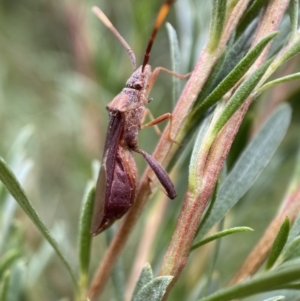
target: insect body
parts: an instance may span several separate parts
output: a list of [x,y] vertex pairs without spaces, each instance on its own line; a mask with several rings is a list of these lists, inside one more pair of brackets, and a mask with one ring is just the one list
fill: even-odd
[[[138,147],[137,142],[138,132],[141,128],[142,119],[145,113],[145,107],[149,101],[148,94],[156,78],[159,71],[166,70],[162,68],[152,73],[151,66],[147,64],[152,44],[158,28],[165,17],[169,7],[173,1],[167,0],[162,7],[158,16],[157,21],[147,48],[143,65],[136,69],[128,80],[124,89],[106,106],[109,113],[109,125],[105,143],[103,157],[96,188],[96,196],[93,215],[92,228],[91,233],[95,235],[106,229],[117,219],[121,218],[128,210],[135,200],[136,191],[138,183],[138,174],[132,152],[137,152],[143,156],[158,178],[166,190],[168,196],[172,199],[176,197],[176,193],[173,184],[165,170],[161,166],[153,157]],[[129,53],[135,69],[135,57],[129,46],[99,9],[94,10],[101,19],[115,34]],[[149,123],[152,125],[169,117],[170,114],[166,114]]]

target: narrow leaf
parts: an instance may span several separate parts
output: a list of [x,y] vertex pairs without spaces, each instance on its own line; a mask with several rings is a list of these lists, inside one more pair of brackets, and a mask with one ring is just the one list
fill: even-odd
[[55,240],[52,236],[39,216],[31,203],[25,194],[23,189],[16,178],[13,173],[2,158],[0,158],[0,179],[6,188],[18,203],[42,234],[52,246],[62,261],[69,272],[75,286],[77,286],[76,276],[71,267],[67,259],[63,253]]
[[1,282],[2,286],[1,284],[0,299],[2,301],[11,301],[9,300],[8,291],[9,293],[10,279],[11,275],[10,271],[6,271],[4,275],[3,280]]
[[193,115],[198,115],[206,111],[210,107],[222,98],[222,96],[234,86],[245,74],[248,71],[264,49],[267,44],[276,36],[277,36],[278,32],[275,32],[268,35],[264,38],[254,47],[248,52],[245,56],[236,66],[222,81],[213,91],[201,104],[193,113]]
[[134,299],[142,288],[151,281],[153,280],[153,274],[152,269],[149,263],[146,263],[141,273],[137,282],[134,290],[132,299]]
[[298,23],[299,5],[298,0],[292,0],[290,1],[289,12],[291,21],[292,33],[293,36],[296,37],[298,29]]
[[224,218],[226,214],[241,198],[252,185],[258,176],[267,164],[275,151],[284,137],[290,122],[291,116],[291,108],[287,105],[282,105],[276,110],[266,122],[254,138],[248,145],[238,160],[228,176],[221,185],[219,194],[209,219],[204,223],[199,233],[199,237],[203,238],[214,225]]
[[133,297],[132,301],[146,301],[144,300],[151,301],[158,301],[162,300],[168,286],[171,282],[173,278],[173,276],[160,276],[155,278],[146,284],[138,293],[135,297]]
[[16,260],[16,259],[20,258],[21,255],[19,251],[15,249],[9,251],[0,258],[0,280],[4,273]]
[[17,301],[21,300],[21,295],[24,289],[25,271],[25,267],[24,263],[19,263],[12,269],[11,273],[8,290],[7,294],[8,298],[6,298],[10,301]]
[[81,284],[82,288],[86,288],[90,261],[91,243],[92,237],[90,232],[91,230],[91,222],[92,218],[94,201],[95,197],[95,187],[90,183],[88,183],[86,189],[86,193],[83,200],[83,204],[81,213],[79,233],[79,260],[80,270]]
[[247,227],[235,227],[233,228],[227,229],[216,233],[204,239],[197,243],[196,243],[192,246],[190,251],[191,251],[197,248],[214,240],[230,235],[236,233],[244,232],[255,231],[251,228]]
[[293,242],[296,237],[300,234],[300,214],[299,212],[294,222],[290,232],[286,246],[286,249],[289,245],[289,244]]
[[285,296],[276,296],[274,297],[273,297],[263,300],[264,301],[280,301],[285,299]]
[[299,73],[295,73],[287,76],[282,77],[272,81],[268,82],[265,84],[260,88],[259,89],[257,93],[257,97],[259,95],[266,90],[276,85],[287,82],[298,79],[300,78],[300,71]]
[[220,38],[222,34],[224,26],[224,23],[226,11],[226,0],[213,0],[212,3],[213,4],[212,11],[212,15],[210,25],[209,39],[207,45],[208,45],[208,49],[210,52],[214,52],[218,46]]
[[[289,199],[299,190],[300,180],[300,150],[299,148],[296,161],[294,165],[294,171],[287,190],[286,194],[286,198]],[[294,221],[286,244],[285,249],[287,249],[292,241],[300,234],[300,214],[299,211]]]
[[266,264],[266,268],[267,270],[271,268],[275,263],[277,259],[281,253],[285,245],[286,244],[290,229],[290,221],[288,217],[287,216],[281,227],[276,237],[272,247]]
[[[228,51],[224,51],[213,68],[208,77],[195,102],[195,104],[192,112],[196,111],[201,105],[203,101],[211,92],[211,91],[215,89],[218,84],[230,71],[226,73],[227,69],[227,65]],[[199,120],[199,115],[193,114],[192,118],[197,117],[197,120]],[[191,118],[190,115],[189,118]]]
[[287,51],[283,54],[276,60],[278,65],[280,65],[282,64],[300,52],[300,41],[298,38],[295,42],[290,45],[289,46]]
[[217,292],[199,300],[200,301],[227,301],[235,299],[244,298],[252,295],[277,289],[282,287],[290,283],[295,281],[299,281],[300,277],[300,263],[297,262],[280,269],[276,269],[262,274],[249,280],[227,288],[217,291]]
[[266,62],[259,68],[250,75],[238,88],[228,102],[216,123],[214,127],[212,136],[216,136],[223,127],[232,116],[238,109],[247,98],[253,91],[255,87],[258,83],[273,60],[271,59]]
[[238,25],[236,35],[239,36],[244,32],[249,25],[258,15],[261,8],[266,4],[266,0],[254,0],[252,3],[252,4],[241,19]]
[[300,236],[299,236],[294,239],[283,253],[282,256],[282,261],[288,261],[293,259],[298,258],[300,257]]
[[209,127],[211,120],[211,116],[208,116],[204,121],[201,126],[199,131],[194,145],[192,154],[189,167],[189,173],[188,188],[191,194],[196,192],[197,187],[201,187],[201,179],[198,178],[197,173],[198,168],[199,164],[199,160],[201,160],[201,151],[200,153],[202,142]]
[[[170,47],[172,69],[172,71],[178,74],[180,73],[180,53],[179,44],[176,32],[172,25],[171,24],[167,22],[166,25],[169,39]],[[180,79],[174,76],[172,76],[173,85],[173,89],[172,102],[174,107],[180,95],[180,88],[181,90],[180,83]]]
[[283,285],[280,289],[287,289],[296,290],[300,290],[300,283],[298,282],[294,283],[288,284]]

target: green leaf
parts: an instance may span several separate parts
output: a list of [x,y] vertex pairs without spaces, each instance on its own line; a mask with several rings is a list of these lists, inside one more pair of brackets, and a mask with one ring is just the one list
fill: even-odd
[[300,290],[300,282],[296,282],[289,284],[284,284],[286,285],[282,286],[282,289],[287,289],[296,290]]
[[12,162],[13,167],[20,165],[24,159],[25,154],[27,153],[26,150],[26,145],[34,133],[35,129],[33,125],[29,124],[25,126],[21,129],[21,130],[14,142],[10,150],[9,151],[9,162]]
[[231,13],[234,8],[239,1],[240,0],[228,0],[227,3],[227,14]]
[[[8,156],[11,163],[12,168],[18,176],[19,181],[22,185],[25,182],[33,166],[32,160],[28,159],[26,155],[26,151],[25,147],[34,132],[34,128],[31,124],[23,127],[18,135],[9,151],[9,155]],[[16,203],[10,195],[7,195],[4,200],[3,208],[0,220],[0,227],[1,231],[0,236],[0,253],[7,241],[7,236],[12,225],[14,220],[14,216],[16,211],[17,205]],[[0,189],[5,187],[0,183]]]
[[25,271],[25,267],[24,263],[19,263],[12,269],[9,284],[7,295],[7,300],[12,301],[17,301],[21,300],[21,295],[24,289]]
[[292,241],[283,253],[282,256],[282,261],[288,261],[293,259],[298,258],[300,257],[300,236],[298,236]]
[[59,247],[57,243],[48,230],[37,213],[33,206],[27,197],[23,189],[16,178],[13,173],[2,158],[0,158],[0,179],[6,188],[18,203],[27,215],[32,221],[41,233],[46,239],[54,249],[69,272],[75,286],[77,287],[77,283],[75,274],[72,269],[67,259]]
[[266,264],[266,268],[267,270],[271,268],[274,265],[282,251],[285,245],[286,244],[290,229],[290,221],[288,217],[287,216],[284,222],[283,222],[274,242],[272,247]]
[[285,296],[276,296],[274,297],[273,297],[263,300],[264,301],[280,301],[285,299]]
[[10,282],[11,273],[10,271],[6,271],[4,275],[3,280],[1,282],[2,286],[1,284],[0,296],[0,300],[3,301],[10,301],[9,298],[8,294],[9,290]]
[[190,251],[191,251],[197,248],[214,240],[230,235],[236,233],[244,232],[255,231],[251,228],[247,227],[235,227],[233,228],[227,229],[216,233],[210,236],[205,239],[201,240],[201,241],[196,243],[192,246]]
[[21,255],[19,251],[15,249],[11,250],[10,250],[6,253],[0,258],[0,280],[4,273],[17,259],[21,257]]
[[275,32],[268,35],[264,38],[254,47],[248,52],[245,56],[236,66],[222,81],[212,92],[200,105],[193,113],[193,116],[196,116],[206,111],[210,107],[220,100],[225,93],[231,89],[245,74],[252,66],[261,53],[269,42],[279,33]]
[[153,280],[153,274],[152,269],[149,263],[146,263],[141,273],[137,282],[132,296],[133,296],[132,299],[136,298],[137,295],[142,288],[151,281]]
[[[249,50],[247,43],[252,37],[252,32],[247,32],[237,40],[233,42],[233,37],[228,41],[227,46],[222,55],[219,59],[217,63],[214,67],[205,85],[200,93],[201,99],[196,102],[200,103],[226,78],[229,74],[231,72],[234,70],[247,53]],[[206,86],[208,81],[211,81],[210,88],[207,92]],[[212,79],[209,78],[212,77]]]
[[300,214],[299,212],[293,224],[290,232],[289,235],[285,249],[286,248],[290,245],[289,244],[293,242],[296,237],[300,234]]
[[246,29],[253,20],[258,16],[259,12],[264,5],[266,4],[267,0],[254,0],[249,8],[241,19],[237,27],[237,31],[236,33],[237,37],[239,36],[246,31]]
[[171,282],[173,278],[173,276],[160,276],[155,278],[142,287],[138,294],[132,298],[132,301],[146,301],[144,300],[151,301],[158,301],[162,300],[168,286]]
[[207,44],[208,46],[208,51],[210,52],[214,52],[217,48],[223,31],[225,18],[226,10],[226,0],[213,0],[212,3],[213,7],[212,8],[212,15],[210,25],[209,39]]
[[[196,100],[192,111],[197,110],[203,101],[209,94],[213,89],[215,89],[218,84],[230,71],[229,72],[225,72],[228,71],[227,64],[228,51],[224,51],[213,68],[208,77]],[[193,118],[197,117],[197,120],[199,120],[199,116],[194,116],[197,114],[193,114],[194,117],[191,117]],[[191,118],[190,116],[188,117]]]
[[282,77],[272,81],[270,81],[263,85],[257,92],[257,96],[259,95],[266,90],[276,85],[287,82],[298,79],[300,78],[300,71],[299,73],[295,73],[287,76]]
[[212,133],[212,137],[215,137],[227,122],[232,116],[239,108],[242,104],[253,91],[255,87],[258,83],[273,60],[271,59],[266,62],[259,68],[250,75],[237,89],[226,105],[215,124]]
[[[4,247],[5,245],[7,240],[7,236],[12,225],[13,224],[15,212],[16,212],[17,204],[11,196],[12,195],[7,195],[7,196],[4,201],[3,211],[2,213],[2,217],[0,221],[1,236],[0,237],[0,252]],[[15,167],[15,169],[18,175],[20,183],[24,183],[33,166],[33,161],[26,159],[21,160]]]
[[241,198],[252,185],[258,176],[267,164],[275,151],[284,137],[290,122],[291,116],[291,108],[287,105],[282,105],[275,111],[262,127],[256,136],[250,142],[237,161],[230,173],[221,186],[214,208],[212,210],[210,217],[203,225],[199,232],[199,237],[203,238],[214,225],[224,218],[226,214]]
[[199,300],[200,301],[227,301],[240,298],[244,298],[250,296],[260,293],[278,289],[284,287],[284,286],[300,279],[300,262],[298,261],[292,264],[279,268],[274,269],[248,280],[228,288],[222,289],[213,294]]
[[[169,39],[171,56],[172,71],[178,74],[180,73],[180,53],[179,44],[176,32],[172,25],[171,24],[167,22],[166,25],[167,30]],[[180,95],[181,85],[180,79],[174,76],[172,76],[173,85],[173,89],[172,102],[174,107],[176,103],[179,98]]]
[[300,52],[300,40],[298,39],[293,43],[291,44],[286,52],[277,59],[276,58],[277,65],[281,65],[282,64]]
[[298,0],[292,0],[290,1],[289,12],[291,21],[292,33],[293,36],[296,37],[298,29],[298,23],[299,5]]
[[211,117],[207,117],[201,126],[195,141],[189,167],[189,173],[188,188],[191,194],[196,193],[196,189],[201,186],[201,184],[202,178],[199,177],[197,172],[199,164],[198,162],[202,159],[200,149],[201,151],[201,148],[202,142],[204,138],[209,127],[211,121]]
[[91,230],[91,225],[95,195],[95,187],[90,181],[87,185],[85,195],[83,199],[83,204],[81,214],[79,232],[79,257],[80,275],[81,281],[80,279],[82,289],[86,287],[88,275],[90,260],[91,246],[92,236],[90,232]]

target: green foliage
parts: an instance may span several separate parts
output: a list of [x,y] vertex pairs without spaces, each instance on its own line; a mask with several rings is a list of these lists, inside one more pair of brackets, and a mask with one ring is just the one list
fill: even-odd
[[153,272],[151,267],[149,263],[146,263],[141,273],[137,282],[133,293],[133,297],[137,295],[142,288],[148,283],[154,279]]
[[275,263],[277,259],[280,255],[285,245],[289,234],[290,228],[290,221],[287,217],[284,222],[283,222],[279,231],[274,242],[269,255],[266,265],[266,269],[270,269]]
[[234,227],[236,228],[232,228],[224,230],[220,232],[218,232],[196,243],[191,247],[191,251],[200,247],[201,246],[210,242],[218,239],[222,237],[236,233],[243,232],[253,231],[253,229],[248,227]]
[[[166,23],[166,26],[170,43],[170,52],[172,67],[172,71],[178,74],[180,74],[180,64],[181,66],[180,59],[181,55],[180,54],[179,44],[176,32],[175,30],[170,23]],[[176,102],[180,95],[181,86],[180,79],[174,76],[172,77],[173,85],[172,83],[173,89],[173,96],[172,98],[173,106],[175,106]]]
[[259,68],[248,77],[238,88],[228,102],[225,107],[223,111],[219,117],[212,131],[212,137],[214,137],[220,132],[223,127],[242,104],[250,95],[253,91],[260,80],[271,63],[272,61],[271,59],[266,62]]
[[[246,2],[234,0],[192,1],[177,0],[167,17],[168,25],[161,27],[154,43],[149,62],[154,70],[158,65],[177,73],[192,72],[188,85],[183,89],[186,82],[160,74],[149,96],[153,101],[146,105],[156,117],[177,107],[181,95],[193,95],[184,99],[189,112],[178,120],[176,108],[173,115],[174,129],[180,124],[171,152],[154,156],[160,160],[167,158],[161,165],[169,167],[178,195],[177,199],[165,205],[164,195],[159,191],[144,211],[134,230],[125,227],[123,235],[129,238],[128,242],[116,241],[114,237],[123,238],[118,231],[120,222],[93,240],[90,230],[95,192],[95,171],[91,171],[91,162],[101,157],[107,129],[108,114],[105,107],[123,88],[132,71],[128,55],[116,39],[92,14],[90,2],[73,3],[69,1],[3,1],[0,5],[0,128],[0,301],[71,300],[98,300],[89,296],[95,285],[95,273],[98,266],[115,265],[110,274],[102,273],[101,281],[110,280],[100,299],[161,301],[167,292],[170,300],[208,301],[242,299],[250,296],[253,301],[295,300],[300,293],[300,215],[298,211],[300,184],[300,158],[295,155],[299,147],[300,108],[299,103],[299,59],[297,55],[300,51],[299,18],[299,0],[290,0],[288,9],[279,4],[268,22],[279,21],[281,27],[268,30],[260,24],[274,1],[251,0],[241,12],[234,9]],[[142,62],[145,48],[161,2],[135,1],[125,4],[114,0],[98,3],[136,54],[137,64]],[[224,285],[240,266],[280,208],[285,193],[286,207],[291,201],[295,205],[277,235],[264,269],[254,272],[242,283]],[[224,128],[230,125],[232,131],[237,131],[230,122],[242,110],[248,110],[247,116],[239,115],[241,120],[247,118],[246,130],[240,133],[248,144],[237,145],[238,152],[231,152],[227,171],[220,175],[220,170],[226,170],[226,161],[216,168],[213,158],[219,154],[226,158],[227,152],[218,138],[222,137]],[[139,146],[151,154],[154,150],[158,139],[154,131],[145,129],[139,133]],[[193,206],[181,237],[176,236],[178,224],[185,221],[180,214],[189,205]],[[181,273],[164,273],[163,262],[177,266]],[[195,214],[202,205],[203,211],[195,226],[191,227]],[[146,178],[154,192],[157,180],[150,174]],[[179,257],[176,247],[191,255],[184,260]],[[145,163],[136,157],[139,174],[145,169]],[[229,33],[228,19],[238,21],[233,31]],[[208,253],[200,247],[214,240]],[[147,259],[151,264],[145,264],[138,279],[136,274]],[[114,248],[108,263],[104,254]],[[255,99],[249,109],[244,107],[250,98]],[[189,245],[183,243],[188,236],[193,236]],[[259,61],[271,43],[273,48]],[[207,196],[208,200],[199,206],[197,202]],[[290,180],[290,173],[295,166],[295,172]],[[192,195],[191,202],[182,204]],[[256,39],[259,28],[262,34]],[[137,194],[143,189],[144,181]]]
[[214,52],[218,46],[218,43],[221,37],[223,29],[224,29],[224,24],[226,12],[226,2],[228,1],[222,0],[213,0],[213,5],[211,21],[210,26],[210,36],[209,34],[210,39],[208,43],[208,47],[209,51]]
[[223,183],[219,190],[218,197],[208,219],[206,216],[206,222],[202,224],[202,226],[198,233],[198,237],[203,238],[213,226],[222,219],[225,215],[242,197],[251,186],[269,160],[271,155],[275,151],[282,140],[286,132],[290,122],[291,114],[290,108],[286,105],[283,105],[272,115],[257,134],[248,145]]
[[263,292],[279,289],[284,287],[286,283],[292,282],[298,279],[300,275],[299,266],[299,261],[298,264],[291,265],[283,267],[270,271],[258,276],[251,279],[240,284],[235,285],[231,287],[220,290],[218,292],[206,297],[199,300],[204,301],[217,301],[221,300],[224,301],[231,300],[237,298],[245,297]]
[[[278,33],[274,33],[270,34],[255,45],[235,67],[220,83],[213,91],[200,105],[193,113],[193,115],[198,115],[206,111],[210,107],[212,106],[224,96],[226,92],[228,92],[245,74],[251,67],[266,46]],[[253,88],[251,85],[250,89],[253,90]]]
[[154,278],[152,270],[150,265],[146,264],[143,269],[137,283],[133,294],[132,301],[140,301],[144,300],[155,301],[160,301],[164,295],[167,287],[172,280],[173,276],[163,276]]
[[90,234],[92,216],[93,212],[93,208],[95,196],[95,188],[90,182],[87,187],[87,192],[85,197],[83,201],[82,214],[80,219],[79,240],[79,258],[80,270],[81,284],[82,288],[85,288],[87,284],[89,267],[90,261],[90,254],[91,244],[92,238]]
[[19,182],[17,180],[13,173],[2,158],[0,158],[0,180],[15,199],[23,210],[32,221],[42,234],[52,246],[55,250],[57,254],[61,259],[65,266],[69,272],[72,279],[75,285],[77,285],[76,277],[66,257],[62,252],[56,241],[52,236],[47,228],[37,213],[32,204],[27,197]]

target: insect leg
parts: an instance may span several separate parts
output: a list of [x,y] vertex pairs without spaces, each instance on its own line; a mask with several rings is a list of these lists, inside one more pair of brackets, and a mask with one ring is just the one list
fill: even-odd
[[160,130],[157,125],[159,123],[167,119],[171,120],[170,121],[170,127],[168,133],[168,139],[173,142],[181,146],[181,144],[171,137],[172,121],[172,114],[170,113],[166,113],[156,118],[154,118],[151,112],[147,109],[143,118],[144,120],[145,115],[149,115],[150,116],[152,120],[149,122],[141,126],[141,129],[143,129],[147,127],[154,126],[154,128],[156,132],[159,136],[162,134]]
[[165,68],[161,67],[158,67],[153,70],[153,71],[149,81],[149,86],[147,90],[148,95],[149,94],[156,80],[159,73],[160,72],[162,71],[167,73],[178,78],[182,80],[188,78],[191,74],[191,72],[187,74],[183,75],[179,74]]
[[[168,116],[164,118],[160,119],[161,116],[157,118],[154,118],[154,117],[149,109],[147,109],[146,107],[145,112],[141,121],[141,129],[143,129],[147,127],[153,126],[157,135],[161,136],[162,132],[161,131],[157,125],[159,123],[163,121],[164,120],[169,118]],[[147,123],[143,124],[147,116],[149,116],[151,121]],[[168,115],[168,114],[172,115],[169,113],[164,114],[162,115]]]

